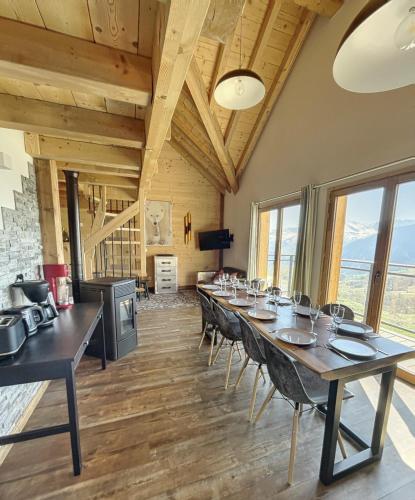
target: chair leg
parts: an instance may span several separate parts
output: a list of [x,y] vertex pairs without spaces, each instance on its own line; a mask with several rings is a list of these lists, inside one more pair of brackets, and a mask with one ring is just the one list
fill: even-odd
[[251,398],[250,406],[249,411],[249,421],[252,422],[255,405],[256,400],[257,388],[260,375],[261,365],[258,365],[256,372],[253,390]]
[[292,428],[291,443],[290,456],[288,474],[288,483],[290,486],[293,484],[294,474],[294,466],[296,453],[297,439],[298,430],[299,422],[299,404],[295,402],[295,408],[293,418]]
[[235,342],[235,344],[239,357],[240,360],[242,360],[242,358],[238,342]]
[[235,385],[235,389],[237,389],[241,381],[244,374],[249,361],[249,356],[246,355],[243,365],[240,371]]
[[232,341],[229,351],[227,363],[226,377],[225,382],[225,389],[227,389],[229,384],[229,380],[231,367],[232,360],[234,349],[234,341]]
[[254,423],[257,423],[262,415],[265,409],[271,400],[276,390],[276,388],[277,387],[273,386],[268,393],[268,394],[261,407],[254,421]]
[[345,448],[343,438],[342,438],[340,430],[338,432],[338,442],[339,446],[343,459],[346,459],[347,457],[346,449]]
[[[225,339],[226,338],[222,336],[222,337],[216,351],[215,355],[211,364],[213,365],[216,361],[219,354],[220,349],[221,349]],[[212,345],[212,351],[213,349],[213,343]]]
[[266,380],[265,375],[263,371],[261,364],[260,367],[260,372],[263,379],[263,382],[266,383]]
[[204,339],[206,334],[208,323],[206,322],[204,327],[203,332],[199,345],[198,349],[200,350]]
[[210,366],[213,364],[212,361],[214,346],[217,335],[217,330],[215,327],[212,331],[211,341],[210,348],[209,356],[208,361],[208,366]]

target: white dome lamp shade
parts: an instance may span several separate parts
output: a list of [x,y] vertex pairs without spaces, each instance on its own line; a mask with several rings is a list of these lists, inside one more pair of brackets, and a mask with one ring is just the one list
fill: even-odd
[[265,87],[263,82],[259,76],[253,71],[246,69],[238,69],[227,73],[219,80],[214,92],[214,98],[219,105],[227,109],[234,110],[242,110],[250,108],[259,103],[265,97]]
[[348,30],[340,45],[333,66],[333,78],[339,86],[349,91],[360,93],[368,93],[383,92],[408,86],[415,83],[415,0],[371,0],[357,17]]

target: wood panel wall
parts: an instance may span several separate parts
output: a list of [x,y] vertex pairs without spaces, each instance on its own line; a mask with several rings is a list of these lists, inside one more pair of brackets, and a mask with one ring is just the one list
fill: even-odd
[[[196,275],[197,271],[214,270],[219,267],[219,251],[199,251],[197,243],[197,233],[201,231],[220,229],[220,193],[167,143],[165,143],[159,162],[158,173],[153,177],[151,189],[148,195],[148,200],[172,201],[173,235],[173,247],[147,246],[147,271],[150,278],[154,277],[154,267],[153,256],[160,253],[170,253],[178,256],[178,286],[188,286],[196,283]],[[184,242],[184,217],[188,210],[191,214],[192,220],[192,240],[187,246]]]

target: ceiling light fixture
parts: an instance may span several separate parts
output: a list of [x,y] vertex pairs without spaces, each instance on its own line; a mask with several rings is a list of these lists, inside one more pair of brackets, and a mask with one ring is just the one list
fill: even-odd
[[214,93],[214,98],[219,105],[227,109],[236,110],[242,110],[250,108],[259,103],[265,97],[265,87],[263,82],[259,75],[253,71],[248,69],[242,69],[242,17],[241,15],[240,38],[240,68],[224,74],[217,83]]
[[349,27],[339,47],[333,66],[333,78],[339,86],[350,91],[360,93],[368,93],[383,92],[408,86],[415,83],[415,37],[415,0],[370,0]]

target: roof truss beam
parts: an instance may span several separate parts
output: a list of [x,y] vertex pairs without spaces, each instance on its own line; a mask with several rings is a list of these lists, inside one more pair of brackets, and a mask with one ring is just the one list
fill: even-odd
[[312,12],[327,17],[332,17],[341,8],[343,4],[343,0],[294,0],[295,3],[300,6],[305,7]]

